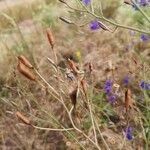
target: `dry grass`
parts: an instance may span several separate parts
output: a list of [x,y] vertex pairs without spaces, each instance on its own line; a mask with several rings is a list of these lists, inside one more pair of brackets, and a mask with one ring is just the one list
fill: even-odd
[[[23,24],[21,30],[22,35],[15,31],[13,34],[7,33],[9,36],[2,44],[7,51],[1,60],[0,71],[0,117],[1,121],[0,126],[0,143],[1,149],[35,149],[52,150],[57,149],[59,150],[72,149],[76,150],[81,149],[93,149],[101,147],[101,149],[125,149],[144,149],[144,145],[149,143],[144,130],[149,129],[148,124],[148,116],[143,116],[149,114],[148,104],[145,104],[140,98],[143,94],[139,87],[139,82],[143,77],[143,73],[146,79],[149,79],[148,69],[149,62],[148,57],[149,43],[142,43],[139,39],[131,49],[126,50],[126,46],[133,40],[128,31],[120,30],[112,34],[104,31],[91,32],[88,27],[79,28],[74,26],[70,26],[59,21],[57,22],[57,26],[51,28],[55,38],[54,52],[50,46],[46,34],[46,27],[40,23],[36,24],[30,21]],[[16,57],[21,54],[25,55],[34,66],[33,74],[36,74],[37,82],[32,82],[20,74],[16,67],[18,62]],[[113,78],[114,83],[119,86],[119,96],[115,105],[109,105],[103,90],[104,83],[108,78]],[[123,78],[128,74],[132,77],[132,83],[129,85],[132,92],[132,97],[135,102],[135,107],[129,111],[130,114],[127,118],[124,104],[125,92],[126,88],[122,83]],[[126,140],[122,132],[126,127],[128,120],[134,128],[134,138],[131,142]],[[18,110],[26,120],[30,120],[31,124],[25,125],[15,114]],[[67,58],[75,61],[74,65],[68,65]],[[72,81],[66,77],[71,74],[75,80]],[[83,70],[85,75],[84,82],[80,86],[80,82],[83,78]],[[148,94],[144,93],[146,101],[149,103]],[[89,62],[93,65],[92,73],[89,67]],[[71,69],[73,72],[67,72],[66,69]],[[54,62],[49,63],[47,57]],[[73,98],[71,103],[70,95]],[[144,58],[146,63],[142,63]],[[143,64],[144,68],[139,67]],[[57,59],[54,58],[56,53]],[[75,91],[72,95],[72,90]],[[75,108],[72,107],[72,102]],[[55,129],[58,131],[51,131]],[[79,92],[78,97],[76,94]],[[136,65],[134,60],[136,60]]]

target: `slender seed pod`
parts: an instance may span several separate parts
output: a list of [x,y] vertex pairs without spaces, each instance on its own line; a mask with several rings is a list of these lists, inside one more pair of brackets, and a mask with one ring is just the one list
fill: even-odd
[[31,69],[33,69],[33,66],[32,65],[26,57],[22,55],[21,55],[19,56],[18,57],[19,61],[20,61],[26,66]]
[[65,4],[67,3],[63,0],[59,0],[60,2]]
[[129,89],[127,89],[125,93],[125,103],[126,113],[131,106],[132,108],[132,103],[131,90]]
[[31,125],[31,123],[29,119],[23,115],[18,111],[15,113],[18,118],[24,123],[28,125]]
[[36,79],[35,75],[29,70],[30,69],[26,67],[23,63],[19,61],[18,64],[17,68],[20,73],[24,76],[30,80],[35,81],[36,81]]
[[103,23],[99,21],[98,20],[99,25],[103,30],[111,32],[113,31],[110,29],[108,28],[110,27],[108,27]]
[[60,20],[68,24],[75,24],[73,22],[63,17],[59,17]]
[[54,48],[54,46],[55,42],[54,37],[49,27],[46,31],[47,36],[49,43],[50,44],[52,49]]
[[130,5],[132,5],[132,1],[130,0],[124,0],[124,3]]
[[69,66],[72,70],[75,75],[79,74],[78,73],[77,65],[71,60],[69,58],[68,61]]

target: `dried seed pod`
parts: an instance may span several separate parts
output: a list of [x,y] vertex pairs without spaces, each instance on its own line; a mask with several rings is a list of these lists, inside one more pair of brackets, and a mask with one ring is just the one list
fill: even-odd
[[36,79],[35,75],[29,70],[30,69],[26,67],[23,63],[19,61],[18,64],[17,68],[19,72],[27,78],[33,81],[37,80]]
[[125,103],[126,113],[131,106],[132,108],[132,103],[131,90],[129,89],[127,89],[125,93]]
[[76,76],[78,74],[78,70],[77,66],[72,60],[68,59],[68,63],[71,70],[72,69],[73,72]]
[[130,5],[132,5],[132,1],[130,0],[124,0],[124,3]]
[[49,43],[50,44],[52,49],[54,48],[54,46],[55,42],[54,37],[49,27],[46,31],[47,36]]
[[15,113],[18,118],[24,123],[28,125],[31,125],[31,123],[29,119],[23,115],[18,111]]
[[25,56],[21,55],[19,56],[18,57],[19,61],[21,61],[26,67],[27,65],[27,67],[32,69],[34,67],[32,65]]
[[63,0],[59,0],[60,2],[65,4],[67,3]]
[[63,17],[59,17],[60,20],[68,24],[73,24],[73,22]]
[[69,94],[71,101],[75,109],[76,106],[77,100],[78,91],[78,87],[76,87],[72,90],[71,91]]
[[98,20],[99,25],[103,30],[107,31],[112,32],[105,24],[99,21]]

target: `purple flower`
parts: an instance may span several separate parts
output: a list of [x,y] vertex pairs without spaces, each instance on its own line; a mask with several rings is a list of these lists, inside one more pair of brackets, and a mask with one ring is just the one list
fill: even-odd
[[143,41],[147,41],[150,40],[150,36],[145,34],[142,34],[141,37],[142,42]]
[[129,76],[125,76],[123,80],[123,84],[126,86],[129,84],[130,80]]
[[100,23],[96,20],[92,21],[90,23],[90,29],[93,30],[97,30],[101,28]]
[[141,81],[140,86],[143,90],[150,90],[150,83],[149,83],[145,81]]
[[115,103],[116,99],[116,95],[112,94],[111,93],[108,97],[109,102],[111,103]]
[[128,140],[132,140],[133,138],[132,132],[132,130],[133,132],[132,127],[127,127],[125,130],[125,135]]
[[145,6],[149,4],[150,3],[146,0],[140,0],[139,2],[140,6]]
[[[148,5],[150,5],[150,0],[137,0],[136,3],[138,6],[143,6],[144,7]],[[134,9],[135,7],[135,10],[138,10],[138,7],[133,4],[134,5],[132,5]]]
[[83,4],[85,5],[89,5],[91,2],[91,0],[82,0]]
[[111,94],[112,90],[112,84],[113,84],[111,80],[106,80],[104,87],[104,90],[107,95]]
[[113,82],[110,80],[106,80],[104,87],[104,89],[106,96],[108,100],[111,104],[115,103],[116,99],[116,95],[114,94],[112,90]]

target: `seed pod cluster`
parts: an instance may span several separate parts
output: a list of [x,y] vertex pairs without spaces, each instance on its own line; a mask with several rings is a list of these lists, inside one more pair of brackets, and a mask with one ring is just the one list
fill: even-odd
[[50,44],[52,49],[54,48],[54,47],[55,42],[54,37],[52,32],[49,27],[46,31],[47,36],[49,43]]
[[19,56],[18,57],[19,61],[20,61],[27,67],[32,69],[34,67],[32,65],[25,56],[21,55]]
[[22,122],[28,125],[32,125],[31,124],[30,120],[18,111],[14,114],[22,121]]
[[34,68],[33,67],[27,59],[23,56],[18,56],[18,64],[17,68],[20,73],[27,78],[32,81],[36,81],[36,79],[35,75],[31,72],[30,68]]

